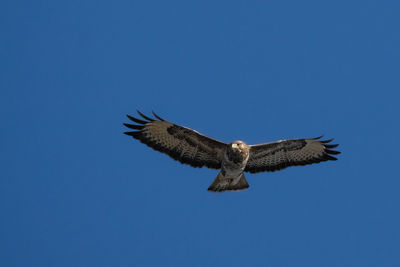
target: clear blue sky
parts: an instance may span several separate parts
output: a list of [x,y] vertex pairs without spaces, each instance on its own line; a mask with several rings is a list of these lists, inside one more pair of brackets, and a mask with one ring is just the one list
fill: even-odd
[[[1,147],[0,210],[0,266],[279,266],[400,266],[400,177],[398,171],[399,148],[400,28],[399,1],[91,1],[6,1],[2,2],[0,10],[0,85]],[[127,114],[134,114],[137,108],[146,114],[154,110],[164,118],[224,141],[240,139],[250,144],[293,138],[314,137],[322,134],[340,144],[339,161],[303,167],[295,167],[274,173],[246,174],[251,189],[241,192],[214,194],[205,191],[218,172],[207,169],[195,169],[178,163],[123,134]]]

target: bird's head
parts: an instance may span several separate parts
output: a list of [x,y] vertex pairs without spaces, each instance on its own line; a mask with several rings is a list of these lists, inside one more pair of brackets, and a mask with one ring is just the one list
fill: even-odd
[[241,141],[235,141],[231,143],[230,146],[232,150],[243,150],[245,144]]
[[246,153],[247,150],[248,152],[248,147],[244,142],[240,141],[235,141],[231,143],[229,147],[232,152],[237,153]]

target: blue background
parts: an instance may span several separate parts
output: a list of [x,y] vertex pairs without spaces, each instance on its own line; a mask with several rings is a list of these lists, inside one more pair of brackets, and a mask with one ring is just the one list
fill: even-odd
[[[0,266],[400,266],[400,237],[398,153],[399,149],[400,23],[399,1],[107,1],[3,1],[0,10],[0,114],[1,118],[0,241]],[[136,108],[147,114],[153,110],[166,119],[226,142],[239,139],[251,144],[291,138],[314,137],[322,134],[340,144],[339,160],[305,167],[294,167],[276,173],[246,174],[251,187],[248,191],[213,194],[205,191],[217,174],[216,170],[196,169],[182,165],[122,134],[127,113],[134,115]]]

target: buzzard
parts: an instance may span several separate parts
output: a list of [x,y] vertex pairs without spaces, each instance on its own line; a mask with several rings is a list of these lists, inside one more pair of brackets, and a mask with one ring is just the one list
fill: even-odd
[[248,145],[242,141],[235,141],[231,143],[225,143],[203,135],[196,131],[167,121],[163,119],[153,112],[154,118],[151,118],[137,111],[142,118],[140,119],[127,115],[128,118],[137,124],[132,124],[124,123],[125,126],[133,130],[125,133],[152,148],[168,155],[179,162],[195,167],[206,167],[214,169],[220,169],[219,173],[207,190],[214,192],[221,192],[231,190],[242,190],[249,187],[245,177],[244,172],[256,173],[267,171],[276,171],[291,166],[305,165],[330,160],[338,160],[333,155],[340,154],[340,151],[331,150],[339,145],[329,143],[334,139],[326,140],[320,140],[320,137],[305,139],[282,140],[269,143],[253,145]]

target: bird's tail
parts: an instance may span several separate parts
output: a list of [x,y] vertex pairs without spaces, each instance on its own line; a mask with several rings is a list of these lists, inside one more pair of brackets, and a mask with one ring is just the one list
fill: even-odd
[[221,172],[217,175],[217,176],[213,183],[209,186],[208,191],[216,192],[233,191],[243,190],[248,188],[249,186],[243,173],[240,176],[240,178],[236,177],[227,177],[223,176]]

